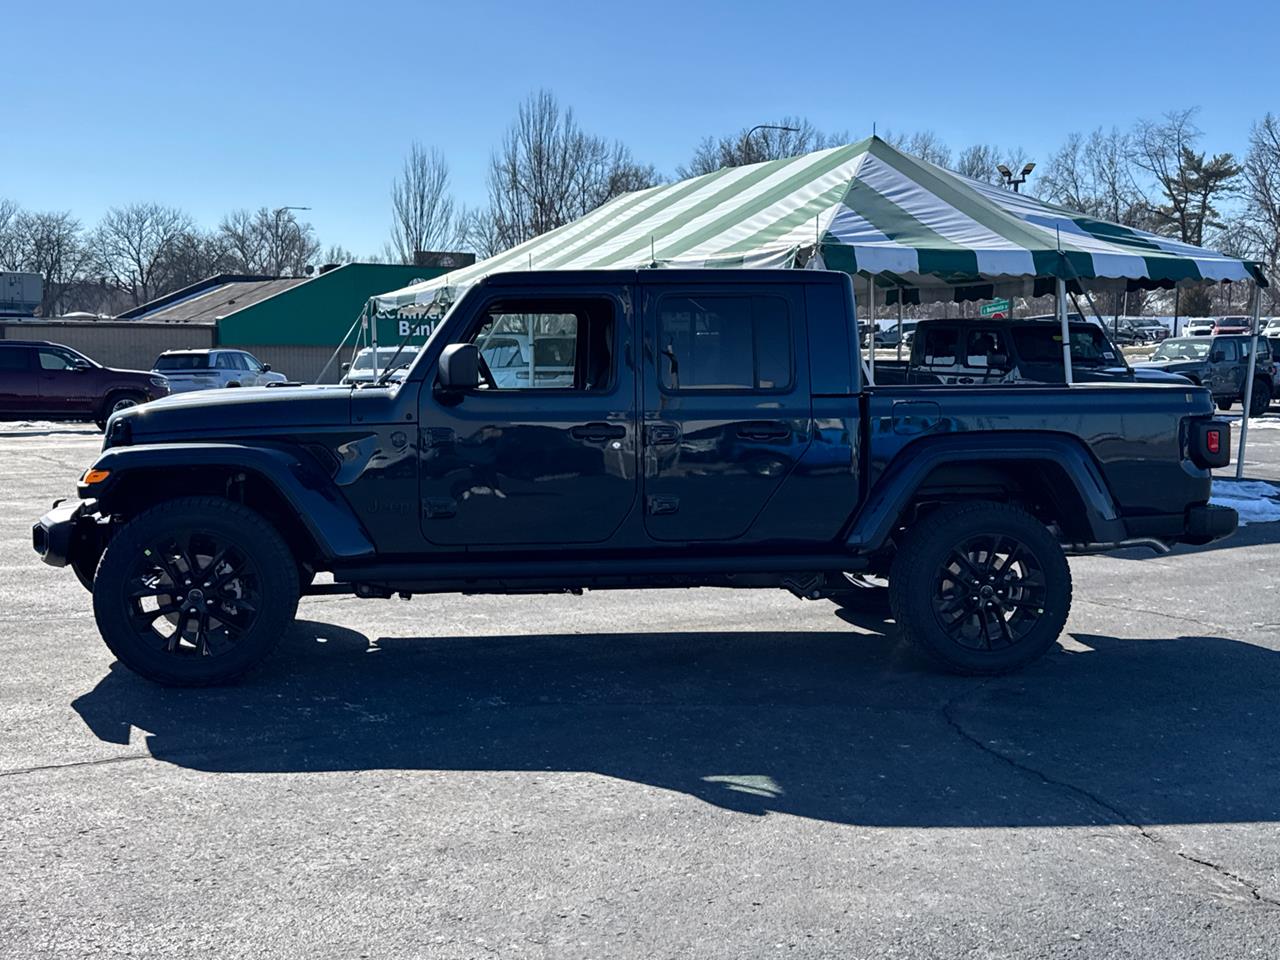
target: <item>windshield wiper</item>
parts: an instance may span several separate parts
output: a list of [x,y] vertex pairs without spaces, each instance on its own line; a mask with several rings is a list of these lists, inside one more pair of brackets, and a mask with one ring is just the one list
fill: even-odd
[[[410,323],[410,330],[400,342],[395,351],[387,363],[386,367],[371,386],[379,386],[384,385],[393,373],[398,369],[394,364],[407,344],[414,334],[414,327]],[[374,365],[377,366],[376,349],[374,355]]]

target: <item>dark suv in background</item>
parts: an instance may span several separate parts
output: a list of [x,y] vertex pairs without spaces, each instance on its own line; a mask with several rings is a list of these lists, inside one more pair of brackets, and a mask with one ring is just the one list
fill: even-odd
[[31,419],[94,421],[101,430],[113,412],[170,394],[167,378],[149,372],[106,367],[65,346],[45,341],[2,340],[0,344],[0,420]]
[[[1216,335],[1191,336],[1168,339],[1162,342],[1147,361],[1134,364],[1139,371],[1161,371],[1182,376],[1194,383],[1209,388],[1220,410],[1229,410],[1233,404],[1243,402],[1245,384],[1248,378],[1249,354],[1252,337],[1244,335]],[[1258,338],[1259,354],[1255,366],[1250,414],[1259,417],[1269,410],[1275,387],[1276,365],[1272,352],[1265,338]]]

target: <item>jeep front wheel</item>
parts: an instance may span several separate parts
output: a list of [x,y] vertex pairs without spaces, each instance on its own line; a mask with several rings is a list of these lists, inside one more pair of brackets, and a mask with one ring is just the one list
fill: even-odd
[[166,685],[199,686],[229,682],[249,670],[267,655],[294,617],[299,595],[297,565],[284,541],[264,517],[243,505],[214,497],[187,497],[162,503],[131,520],[113,537],[104,552],[92,585],[95,619],[105,643],[124,665],[146,678]]
[[984,502],[940,506],[908,534],[894,561],[889,580],[890,605],[903,636],[949,671],[967,674],[996,674],[1018,669],[1037,659],[1054,645],[1065,624],[1071,601],[1071,574],[1062,548],[1042,523],[1023,510],[1007,504]]

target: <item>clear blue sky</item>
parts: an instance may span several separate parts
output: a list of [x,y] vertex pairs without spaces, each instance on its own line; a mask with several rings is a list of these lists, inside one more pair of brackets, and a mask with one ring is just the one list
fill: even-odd
[[823,130],[847,130],[854,140],[878,128],[933,129],[955,148],[977,141],[1021,146],[1042,161],[1066,133],[1197,105],[1208,149],[1243,151],[1251,120],[1280,107],[1275,51],[1280,25],[1276,3],[1097,2],[984,4],[935,3],[653,2],[379,2],[85,2],[16,0],[3,15],[6,59],[0,145],[0,194],[33,209],[68,209],[90,224],[109,206],[144,199],[183,207],[208,226],[230,208],[306,204],[322,241],[365,253],[380,249],[389,227],[388,186],[413,138],[445,150],[460,201],[483,203],[485,162],[522,98],[540,86],[552,90],[590,132],[623,139],[639,158],[670,174],[705,134],[725,133],[787,114],[803,115]]

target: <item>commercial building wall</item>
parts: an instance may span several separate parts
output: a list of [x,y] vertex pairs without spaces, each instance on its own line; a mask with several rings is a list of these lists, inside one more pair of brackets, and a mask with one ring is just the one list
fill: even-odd
[[0,322],[0,339],[45,340],[70,347],[107,366],[130,369],[150,369],[157,356],[165,350],[178,349],[204,349],[215,345],[216,326],[212,325],[149,323],[141,321],[88,321],[51,319],[47,321]]

